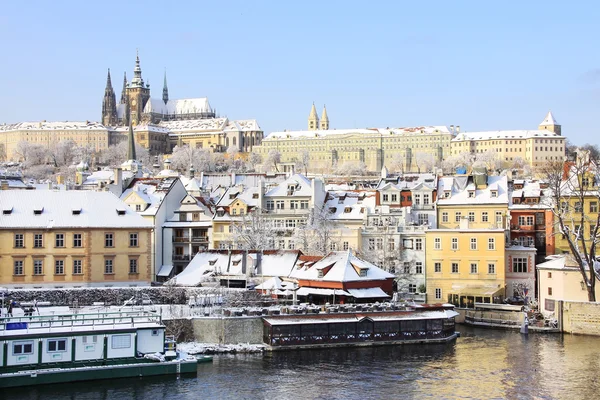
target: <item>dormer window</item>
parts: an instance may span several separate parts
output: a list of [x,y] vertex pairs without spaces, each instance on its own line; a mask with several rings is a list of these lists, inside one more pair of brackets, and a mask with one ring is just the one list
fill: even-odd
[[344,213],[351,213],[352,209],[351,207],[345,207],[344,209]]
[[475,191],[471,190],[469,190],[468,193],[468,197],[470,198],[474,198],[475,196]]
[[334,213],[338,210],[337,209],[336,207],[330,207],[329,210],[329,212],[333,214]]
[[12,212],[13,208],[11,206],[10,208],[6,207],[4,208],[3,209],[3,215],[10,215]]
[[368,269],[367,268],[363,268],[359,270],[359,276],[362,277],[367,277],[367,273]]
[[318,278],[322,278],[324,277],[324,273],[322,269],[321,269],[319,270],[318,271]]
[[233,263],[232,264],[235,266],[239,265],[239,264],[241,260],[235,260],[231,262]]
[[252,196],[253,199],[258,199],[259,196],[258,193],[254,193]]
[[43,211],[43,207],[37,207],[39,208],[34,208],[33,213],[34,211],[34,215],[41,215]]
[[126,212],[125,208],[117,208],[116,211],[119,216],[122,216],[126,214]]
[[81,213],[81,208],[75,208],[77,209],[72,209],[72,214],[75,215],[80,215]]
[[230,194],[229,197],[229,199],[235,199],[236,195],[237,194]]
[[450,191],[444,191],[444,198],[450,198]]
[[218,259],[212,259],[214,260],[209,260],[209,265],[214,266],[216,264],[217,260]]
[[498,193],[497,190],[492,190],[491,192],[491,196],[492,198],[496,198],[498,197]]

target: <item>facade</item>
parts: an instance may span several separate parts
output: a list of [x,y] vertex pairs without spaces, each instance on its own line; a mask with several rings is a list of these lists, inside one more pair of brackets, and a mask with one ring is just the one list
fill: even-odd
[[537,298],[535,281],[536,277],[535,269],[536,261],[536,248],[515,245],[506,248],[506,273],[505,271],[506,284],[505,297],[510,298]]
[[550,111],[536,130],[493,131],[485,132],[462,132],[452,139],[449,155],[456,156],[465,152],[474,154],[490,152],[496,152],[499,160],[503,161],[509,166],[519,158],[530,166],[539,166],[548,161],[558,161],[563,160],[566,154],[566,138],[561,135],[561,127],[554,118]]
[[43,195],[28,191],[7,190],[0,192],[0,202],[3,208],[0,226],[0,285],[12,288],[84,287],[89,286],[147,286],[152,279],[151,268],[151,247],[152,225],[131,210],[113,194],[106,192],[72,191],[44,191]]
[[[572,256],[567,254],[549,256],[547,262],[536,265],[539,303],[539,310],[546,315],[553,314],[558,310],[558,301],[574,301],[589,302],[588,293],[582,278],[580,270]],[[596,299],[600,298],[600,285],[596,285]]]
[[469,228],[482,229],[506,229],[508,219],[508,185],[506,176],[488,176],[486,169],[475,170],[472,175],[461,175],[440,178],[438,182],[437,203],[437,220],[439,228],[450,229],[459,227],[463,219],[467,219]]
[[504,229],[495,228],[479,229],[460,228],[458,229],[431,229],[426,232],[426,266],[427,298],[426,302],[431,303],[447,302],[462,307],[473,307],[475,302],[488,303],[498,302],[504,297],[506,283],[505,238]]

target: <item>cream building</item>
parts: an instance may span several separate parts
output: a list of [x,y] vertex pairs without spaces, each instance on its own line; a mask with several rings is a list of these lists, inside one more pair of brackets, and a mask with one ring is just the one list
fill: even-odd
[[348,163],[365,163],[369,171],[380,171],[384,165],[389,164],[398,159],[400,155],[406,171],[418,171],[420,165],[432,165],[450,155],[450,142],[454,134],[444,126],[428,126],[405,128],[330,129],[326,109],[319,121],[314,104],[308,119],[308,131],[287,131],[271,133],[253,150],[265,158],[272,149],[281,153],[281,163],[295,163],[300,157],[299,150],[304,149],[309,151],[309,163],[311,172],[330,172],[333,167]]
[[111,193],[86,191],[34,191],[8,190],[0,192],[0,203],[2,207],[0,222],[0,285],[12,288],[45,288],[103,286],[148,286],[152,280],[151,265],[151,241],[152,225],[137,214]]
[[32,144],[41,145],[51,150],[58,142],[72,140],[77,146],[87,148],[91,151],[100,151],[106,149],[110,145],[115,143],[110,129],[96,122],[84,121],[51,122],[43,121],[40,122],[24,122],[12,124],[6,124],[0,125],[0,154],[4,153],[7,160],[17,161],[22,160],[22,155],[18,154],[17,147],[19,142],[23,141]]
[[519,158],[531,166],[537,166],[549,161],[563,160],[566,153],[566,138],[561,135],[561,126],[554,118],[550,111],[537,129],[539,130],[520,130],[477,132],[461,132],[451,142],[451,148],[450,155],[455,156],[465,152],[474,154],[485,153],[489,151],[496,152],[499,160],[504,161],[507,166]]

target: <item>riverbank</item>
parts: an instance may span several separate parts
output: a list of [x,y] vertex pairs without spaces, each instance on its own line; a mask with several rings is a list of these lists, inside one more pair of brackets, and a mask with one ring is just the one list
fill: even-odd
[[265,345],[259,344],[240,343],[238,344],[219,344],[211,343],[189,342],[177,344],[177,349],[190,355],[207,354],[226,354],[249,353],[261,353],[265,351]]

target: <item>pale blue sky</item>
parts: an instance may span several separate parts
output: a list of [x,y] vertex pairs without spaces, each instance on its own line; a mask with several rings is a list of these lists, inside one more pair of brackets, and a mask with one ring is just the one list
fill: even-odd
[[563,127],[563,133],[576,143],[599,143],[600,77],[600,3],[555,1],[430,1],[189,1],[49,1],[5,2],[0,9],[0,34],[2,38],[2,59],[0,63],[0,123],[39,120],[99,120],[107,67],[111,69],[118,99],[124,70],[131,78],[137,47],[145,80],[150,82],[153,97],[161,97],[163,70],[167,68],[170,98],[207,97],[219,113],[234,119],[256,118],[266,133],[280,129],[306,129],[306,120],[313,100],[320,111],[325,102],[332,128],[461,124],[462,130],[535,129],[550,108]]

